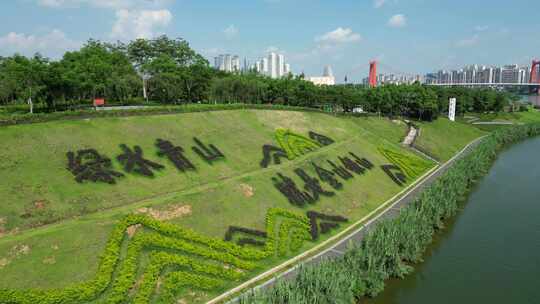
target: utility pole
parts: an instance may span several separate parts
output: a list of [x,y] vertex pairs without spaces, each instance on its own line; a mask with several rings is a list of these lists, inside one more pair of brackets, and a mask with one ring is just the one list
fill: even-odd
[[33,114],[33,109],[32,94],[32,89],[30,86],[30,95],[28,101],[28,103],[30,107],[30,114]]
[[143,97],[146,102],[148,102],[147,92],[146,87],[146,82],[144,76],[142,77],[143,87]]

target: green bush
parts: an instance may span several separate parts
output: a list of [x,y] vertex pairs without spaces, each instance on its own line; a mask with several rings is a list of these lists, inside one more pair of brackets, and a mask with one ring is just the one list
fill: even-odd
[[381,147],[377,148],[381,154],[388,160],[393,164],[399,166],[406,176],[413,179],[417,177],[431,167],[431,163],[425,160],[415,157],[408,156],[394,150]]
[[[286,254],[289,250],[298,250],[302,245],[304,240],[309,240],[309,220],[305,216],[296,214],[286,210],[277,208],[268,210],[267,219],[267,230],[269,239],[264,250],[241,246],[215,238],[206,237],[188,229],[140,215],[130,215],[122,219],[113,230],[101,258],[96,278],[87,282],[70,286],[64,289],[42,290],[0,290],[0,303],[13,304],[60,304],[90,302],[104,296],[103,303],[124,303],[129,297],[129,292],[136,282],[139,260],[145,250],[151,251],[149,263],[144,271],[141,283],[133,299],[135,303],[149,303],[158,279],[167,267],[171,267],[182,270],[166,274],[162,291],[162,299],[165,303],[173,297],[176,291],[183,287],[188,286],[205,290],[211,290],[223,285],[224,281],[237,281],[248,271],[257,267],[256,261],[276,254],[276,247]],[[127,240],[125,232],[129,226],[140,225],[139,231],[131,239]],[[126,252],[122,254],[122,243],[128,241]]]
[[287,154],[288,158],[291,160],[295,158],[299,157],[307,153],[315,150],[321,147],[319,143],[309,138],[295,133],[287,129],[276,129],[275,136],[277,141],[281,147]]

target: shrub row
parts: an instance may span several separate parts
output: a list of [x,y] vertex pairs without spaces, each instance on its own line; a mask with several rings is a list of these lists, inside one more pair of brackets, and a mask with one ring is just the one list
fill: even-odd
[[[168,237],[155,233],[143,233],[136,234],[132,241],[128,245],[127,253],[113,283],[111,292],[106,302],[111,304],[124,302],[130,289],[134,286],[137,274],[137,267],[140,256],[144,248],[158,248],[179,251],[189,255],[191,260],[197,256],[202,258],[216,261],[242,269],[250,270],[257,266],[253,263],[242,260],[230,253],[225,251],[217,251],[204,246],[196,245],[185,240]],[[210,267],[208,271],[213,270]]]
[[[224,238],[225,241],[233,241],[233,235],[237,233],[245,234],[257,237],[263,238],[267,238],[267,233],[263,231],[259,231],[257,230],[234,226],[229,226]],[[244,238],[246,237],[238,239],[237,244],[241,246],[246,245],[260,246],[262,247],[266,245],[264,241],[257,240],[253,238]]]
[[[173,249],[223,262],[244,269],[253,269],[256,264],[244,260],[257,260],[267,257],[267,252],[250,248],[244,248],[235,244],[201,235],[191,230],[182,228],[168,223],[160,222],[151,218],[140,215],[130,215],[121,220],[112,231],[104,251],[101,256],[96,278],[86,282],[69,286],[63,289],[39,290],[16,290],[6,289],[0,290],[0,303],[13,304],[60,304],[88,302],[96,299],[112,284],[106,303],[120,303],[124,301],[128,291],[133,285],[136,275],[138,259],[144,247],[153,248]],[[128,227],[138,224],[155,231],[154,233],[141,233],[136,235],[128,245],[127,252],[120,265],[121,246],[125,237],[125,232]],[[118,267],[116,274],[113,282],[113,275]],[[192,265],[196,265],[194,261]]]
[[309,233],[309,226],[302,222],[292,219],[287,218],[282,220],[279,230],[278,256],[284,256],[291,252],[295,252],[301,248],[305,240],[311,240]]
[[275,136],[277,141],[281,147],[287,154],[288,158],[291,160],[307,153],[315,150],[321,147],[319,143],[311,139],[301,135],[295,133],[289,130],[285,129],[276,129]]
[[265,104],[188,104],[179,106],[151,106],[144,108],[124,110],[103,111],[87,110],[71,111],[47,113],[21,114],[0,115],[0,125],[9,125],[31,123],[37,123],[57,120],[82,119],[88,118],[111,117],[139,116],[146,115],[173,114],[202,112],[232,110],[253,109],[270,110],[278,110],[295,111],[312,112],[327,113],[316,108]]
[[302,215],[297,214],[281,208],[272,208],[268,210],[266,217],[266,221],[268,240],[266,243],[265,252],[269,255],[275,255],[277,250],[278,255],[283,255],[287,253],[289,248],[294,251],[302,246],[303,241],[307,238],[309,240],[310,223],[308,218]]
[[413,179],[423,173],[426,169],[430,167],[431,163],[422,159],[418,158],[414,158],[410,156],[407,156],[396,151],[380,147],[378,149],[381,154],[388,160],[393,164],[401,168],[405,175]]
[[273,159],[273,163],[277,165],[281,164],[281,158],[288,158],[288,156],[286,152],[282,149],[271,145],[264,145],[262,148],[263,154],[263,158],[260,163],[261,168],[267,168],[271,163]]
[[[175,303],[175,296],[179,289],[179,287],[186,286],[191,286],[195,287],[199,289],[207,290],[211,290],[217,288],[223,283],[219,280],[181,271],[173,272],[167,275],[165,278],[162,290],[162,301],[159,303]],[[142,303],[148,303],[147,301]]]
[[393,165],[381,165],[381,168],[392,180],[395,183],[400,187],[405,185],[407,181],[407,178],[403,172],[400,167],[397,166],[392,164]]
[[540,135],[540,124],[530,124],[496,131],[486,138],[464,157],[456,161],[451,168],[429,187],[394,219],[382,221],[367,234],[360,245],[349,249],[343,257],[338,258],[303,267],[294,279],[279,281],[274,287],[256,292],[253,291],[241,298],[241,304],[254,303],[355,303],[363,296],[375,296],[384,289],[384,281],[391,277],[403,277],[412,270],[411,264],[420,262],[424,251],[437,231],[444,227],[444,221],[457,213],[459,203],[475,181],[488,171],[498,151],[506,145],[531,136]]
[[82,150],[78,150],[76,153],[71,151],[67,153],[68,163],[67,169],[75,176],[75,179],[79,184],[87,180],[94,182],[101,181],[110,184],[116,184],[116,178],[125,176],[122,173],[114,171],[112,168],[112,164],[110,159],[99,154],[97,150],[93,149],[86,149]]
[[210,164],[214,161],[220,159],[225,158],[224,154],[214,145],[210,144],[207,146],[200,141],[197,137],[192,138],[195,142],[197,146],[193,146],[192,149],[196,154],[208,163]]
[[309,133],[309,137],[313,140],[317,141],[320,145],[325,146],[333,144],[335,141],[332,139],[326,136],[310,131]]
[[[181,267],[187,270],[191,273],[199,273],[214,277],[230,280],[237,280],[241,277],[241,273],[234,270],[212,264],[199,262],[193,259],[183,256],[161,252],[152,252],[149,265],[143,275],[143,280],[140,285],[137,294],[134,299],[134,303],[139,304],[149,303],[159,277],[165,268],[171,266]],[[174,276],[170,273],[164,281],[171,286],[164,288],[170,290],[177,290],[183,286],[192,286],[198,289],[209,290],[217,287],[223,283],[219,280],[192,274],[184,277],[185,272],[175,272]],[[181,276],[183,280],[178,280]]]
[[[347,222],[348,220],[347,218],[340,216],[328,215],[314,211],[308,211],[307,216],[310,221],[310,232],[312,240],[317,240],[319,236],[319,226],[320,226],[320,230],[323,234],[327,233],[331,229],[335,228],[339,226],[338,222]],[[317,223],[317,220],[327,221],[325,222],[321,222],[320,225]]]

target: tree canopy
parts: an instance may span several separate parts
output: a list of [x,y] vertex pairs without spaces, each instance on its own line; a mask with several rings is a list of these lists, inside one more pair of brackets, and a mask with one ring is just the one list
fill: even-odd
[[411,85],[385,85],[374,88],[356,85],[317,86],[300,76],[289,75],[279,79],[272,79],[253,72],[237,73],[226,73],[212,69],[206,59],[191,48],[188,42],[181,38],[171,39],[165,35],[152,39],[138,39],[125,44],[121,42],[109,43],[91,39],[78,50],[65,53],[59,61],[52,61],[38,54],[30,58],[16,54],[10,57],[0,57],[0,104],[23,104],[30,98],[36,103],[44,104],[48,110],[59,110],[61,105],[77,106],[89,105],[93,98],[105,98],[109,101],[126,104],[143,102],[143,86],[150,101],[167,104],[203,102],[220,103],[264,103],[297,106],[316,107],[327,105],[347,111],[360,107],[365,111],[391,116],[403,116],[427,120],[431,120],[447,110],[449,97],[457,97],[457,113],[474,112],[500,111],[510,102],[507,94],[488,89],[474,89],[459,87],[446,88],[425,86],[418,83]]

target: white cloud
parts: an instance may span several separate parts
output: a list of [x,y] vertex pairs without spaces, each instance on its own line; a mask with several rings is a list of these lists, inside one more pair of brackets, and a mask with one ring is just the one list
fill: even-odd
[[472,36],[472,37],[460,40],[456,43],[456,46],[461,47],[469,47],[478,44],[480,38],[478,34],[476,34]]
[[169,4],[172,0],[37,0],[38,4],[42,6],[50,7],[55,8],[78,7],[82,5],[87,5],[100,8],[122,9],[131,8],[137,8],[141,9],[144,8],[148,9],[153,8],[160,8],[164,7]]
[[383,6],[386,2],[386,0],[374,0],[374,4],[372,5],[376,8],[379,8]]
[[346,28],[338,27],[336,30],[329,32],[315,38],[315,41],[323,45],[335,45],[348,43],[361,41],[362,39],[361,35],[353,32],[351,28]]
[[388,26],[392,27],[397,28],[405,27],[407,24],[407,20],[405,15],[401,14],[397,14],[393,16],[388,20]]
[[24,55],[32,55],[37,52],[38,52],[46,56],[55,57],[59,57],[66,51],[75,49],[80,47],[81,43],[67,38],[65,34],[59,30],[55,29],[42,35],[29,35],[22,33],[11,32],[4,36],[0,36],[0,50],[7,55],[11,55],[13,53],[20,53]]
[[223,30],[223,34],[224,33],[226,38],[228,39],[232,39],[238,35],[239,31],[237,27],[233,25],[231,25],[229,26]]
[[158,10],[135,10],[121,9],[116,11],[116,20],[112,28],[111,37],[117,39],[149,38],[154,37],[160,33],[155,31],[159,28],[166,27],[171,21],[173,17],[170,11],[166,9]]
[[264,51],[264,53],[268,53],[272,52],[285,54],[287,52],[283,50],[278,47],[274,46],[268,46]]
[[173,17],[172,13],[166,8],[173,0],[37,0],[38,5],[54,8],[75,8],[83,6],[114,10],[116,18],[111,29],[110,38],[117,39],[151,38],[159,34],[158,29],[169,25]]
[[479,25],[475,27],[475,30],[479,32],[482,32],[487,30],[490,28],[486,25]]

